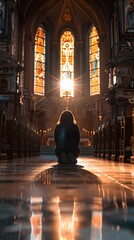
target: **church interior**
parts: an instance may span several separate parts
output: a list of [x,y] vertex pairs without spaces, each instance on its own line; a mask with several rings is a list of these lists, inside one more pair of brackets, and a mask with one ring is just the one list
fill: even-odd
[[[134,0],[37,0],[0,0],[0,193],[0,240],[102,240],[129,240],[134,239],[134,232],[133,228],[134,220],[134,126]],[[73,114],[80,131],[80,154],[76,166],[58,166],[55,154],[54,130],[59,120],[59,116],[65,110],[70,110]]]

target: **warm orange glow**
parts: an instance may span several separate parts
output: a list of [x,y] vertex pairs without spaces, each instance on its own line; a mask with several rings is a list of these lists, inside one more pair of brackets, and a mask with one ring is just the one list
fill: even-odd
[[99,37],[96,29],[95,26],[93,26],[90,32],[89,41],[89,53],[90,51],[89,60],[90,78],[90,95],[92,95],[99,94],[100,92],[100,56],[99,41]]
[[72,95],[73,91],[73,86],[74,88],[73,83],[73,81],[69,79],[63,79],[63,81],[62,79],[60,83],[61,85],[61,97],[64,96],[66,96],[66,93],[68,93],[68,96],[74,96]]
[[65,31],[61,37],[60,44],[60,82],[61,80],[60,87],[60,95],[61,97],[66,95],[65,92],[68,91],[70,96],[74,97],[74,37],[71,32],[72,31]]
[[72,216],[66,216],[66,213],[64,217],[63,215],[62,218],[60,214],[60,219],[59,224],[60,222],[59,227],[59,232],[60,240],[63,240],[74,239],[72,238],[73,234],[73,229]]
[[100,211],[96,212],[98,211],[94,211],[92,215],[92,227],[100,229],[102,226],[102,215]]
[[38,95],[44,95],[44,91],[45,77],[45,35],[44,30],[40,27],[39,27],[36,34],[35,39],[35,51],[34,56],[35,54],[34,73],[34,93]]
[[40,197],[31,197],[31,202],[30,209],[32,213],[32,214],[30,218],[31,228],[31,240],[42,240],[42,208],[41,210],[42,204],[42,198]]
[[102,199],[100,198],[94,198],[93,204],[92,207],[92,213],[91,228],[91,239],[94,240],[99,239],[97,240],[102,240]]
[[[60,203],[59,201],[59,240],[73,240],[74,238],[73,239],[74,233],[74,213],[73,215],[74,209],[74,205],[71,204],[73,203],[66,202],[62,202]],[[69,212],[68,210],[69,208]]]
[[30,219],[31,225],[31,239],[34,240],[32,239],[37,240],[42,240],[42,214],[40,213],[41,214],[36,214],[32,213],[32,215]]

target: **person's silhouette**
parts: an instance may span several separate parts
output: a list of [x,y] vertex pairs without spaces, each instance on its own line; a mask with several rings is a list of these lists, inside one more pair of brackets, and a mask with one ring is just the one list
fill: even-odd
[[78,157],[80,152],[79,147],[80,138],[80,134],[78,126],[74,123],[74,117],[71,111],[66,110],[61,113],[58,126],[57,124],[54,131],[54,138],[56,147],[55,149],[55,153],[58,159],[58,163],[63,164],[76,164],[77,162],[77,157]]

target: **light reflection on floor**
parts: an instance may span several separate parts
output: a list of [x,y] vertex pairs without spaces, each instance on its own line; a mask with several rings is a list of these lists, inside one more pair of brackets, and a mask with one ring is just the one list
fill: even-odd
[[59,166],[55,160],[49,161],[43,159],[34,158],[32,159],[27,159],[26,162],[14,161],[13,163],[3,162],[0,167],[0,240],[129,240],[134,239],[134,197],[132,173],[134,169],[133,165],[126,165],[100,160],[84,158],[79,160],[77,166]]

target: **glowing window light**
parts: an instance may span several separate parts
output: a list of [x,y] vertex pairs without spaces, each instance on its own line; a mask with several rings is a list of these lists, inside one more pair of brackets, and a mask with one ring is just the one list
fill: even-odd
[[94,240],[102,240],[102,227],[103,223],[102,212],[103,211],[102,206],[102,199],[100,198],[94,198],[92,208],[92,212],[91,227],[91,239]]
[[60,97],[66,96],[67,95],[73,97],[74,95],[74,37],[71,32],[72,31],[64,31],[64,32],[61,37],[60,42]]
[[45,33],[42,27],[39,27],[35,36],[35,40],[34,55],[34,88],[34,93],[38,95],[44,95],[45,81],[45,50],[46,38]]
[[89,34],[89,69],[90,75],[89,73],[90,79],[90,95],[93,95],[100,94],[100,55],[99,42],[99,38],[98,33],[95,27],[96,26],[93,26]]
[[72,80],[68,80],[64,79],[65,80],[61,80],[60,85],[61,83],[61,91],[63,95],[61,96],[67,96],[65,95],[72,96],[71,92],[72,93],[73,93],[74,85],[73,86],[73,81]]
[[31,228],[31,233],[30,240],[42,240],[42,204],[43,200],[42,197],[31,197],[31,204],[30,209],[32,213],[30,218]]
[[62,211],[60,211],[62,209],[59,209],[59,239],[60,240],[73,239],[74,231],[74,221],[73,212],[67,212],[69,213]]

